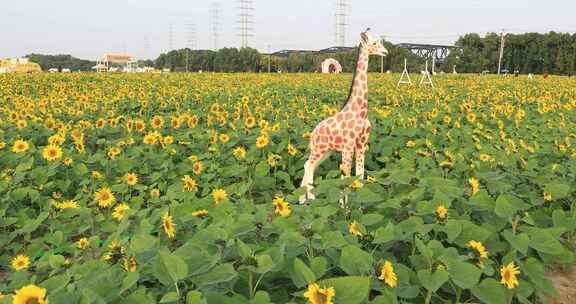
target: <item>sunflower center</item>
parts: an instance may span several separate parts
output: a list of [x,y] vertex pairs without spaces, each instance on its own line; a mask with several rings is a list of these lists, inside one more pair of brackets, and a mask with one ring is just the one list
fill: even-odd
[[37,304],[39,303],[39,299],[37,297],[33,296],[33,297],[28,298],[25,303],[26,304]]

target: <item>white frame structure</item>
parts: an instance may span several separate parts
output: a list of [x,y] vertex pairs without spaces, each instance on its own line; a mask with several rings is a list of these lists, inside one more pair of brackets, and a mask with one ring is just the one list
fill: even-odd
[[428,60],[426,60],[425,69],[423,72],[422,77],[419,83],[420,86],[423,85],[429,84],[433,89],[434,87],[434,85],[432,79],[428,70]]
[[[411,87],[412,83],[407,68],[407,59],[405,59],[403,72],[402,73],[400,78],[397,84],[397,87],[401,85],[402,84],[409,84]],[[404,78],[406,75],[407,80],[404,80]]]

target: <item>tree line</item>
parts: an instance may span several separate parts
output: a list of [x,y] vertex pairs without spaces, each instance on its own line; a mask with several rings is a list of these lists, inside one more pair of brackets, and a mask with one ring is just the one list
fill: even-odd
[[[291,52],[286,56],[274,56],[260,53],[254,48],[223,48],[216,51],[183,49],[173,50],[162,54],[154,60],[139,61],[140,66],[153,66],[158,69],[168,69],[172,71],[243,72],[278,72],[319,72],[321,62],[325,59],[331,57],[339,61],[344,72],[351,72],[355,65],[357,50],[330,52]],[[502,69],[524,73],[574,74],[576,67],[576,34],[550,32],[544,33],[509,34],[505,36],[505,46],[503,54]],[[500,34],[490,33],[483,37],[477,34],[467,34],[460,37],[454,44],[460,48],[451,52],[445,60],[436,63],[436,71],[452,72],[454,65],[459,73],[478,73],[486,70],[495,73],[497,69],[500,44]],[[369,72],[387,71],[401,72],[406,58],[409,71],[416,72],[424,69],[424,60],[405,49],[384,41],[389,53],[385,58],[372,57],[369,66]],[[39,64],[44,71],[52,68],[90,71],[95,62],[76,58],[69,55],[51,55],[31,54],[26,57]]]
[[[512,72],[517,70],[521,73],[527,73],[574,74],[576,66],[576,34],[550,32],[543,34],[539,33],[511,34],[505,35],[505,45],[502,62],[502,69],[506,69]],[[461,51],[450,54],[446,61],[456,66],[463,72],[478,72],[486,70],[496,73],[497,69],[501,38],[499,33],[490,33],[481,38],[478,34],[467,34],[461,37],[456,41],[456,45],[462,47]]]
[[90,71],[91,67],[95,65],[95,62],[90,61],[77,58],[70,55],[52,55],[34,54],[30,54],[26,56],[31,61],[39,64],[43,71],[46,71],[52,68],[56,68],[60,71],[65,68],[67,68],[73,71],[81,70],[82,71]]

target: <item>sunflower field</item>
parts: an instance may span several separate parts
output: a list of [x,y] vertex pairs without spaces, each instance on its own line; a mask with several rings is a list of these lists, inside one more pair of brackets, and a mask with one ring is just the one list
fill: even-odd
[[[525,78],[446,74],[435,78],[436,89],[415,86],[395,88],[399,75],[370,74],[369,117],[373,126],[366,158],[366,180],[343,176],[339,169],[340,155],[335,153],[318,168],[315,177],[315,200],[298,205],[303,166],[308,154],[308,136],[318,122],[339,110],[349,90],[350,75],[289,74],[39,74],[30,75],[0,74],[0,303],[212,303],[311,303],[315,304],[398,303],[534,303],[557,293],[545,274],[548,267],[569,267],[574,263],[576,236],[576,110],[576,79],[567,77]],[[341,195],[347,195],[347,206],[339,206]]]

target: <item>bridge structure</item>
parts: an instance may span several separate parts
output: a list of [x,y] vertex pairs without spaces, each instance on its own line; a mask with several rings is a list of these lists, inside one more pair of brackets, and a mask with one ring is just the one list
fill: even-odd
[[435,58],[435,62],[441,62],[453,51],[462,49],[460,48],[462,47],[447,45],[424,44],[412,43],[400,43],[396,45],[402,48],[407,49],[416,55],[423,58],[430,59]]

